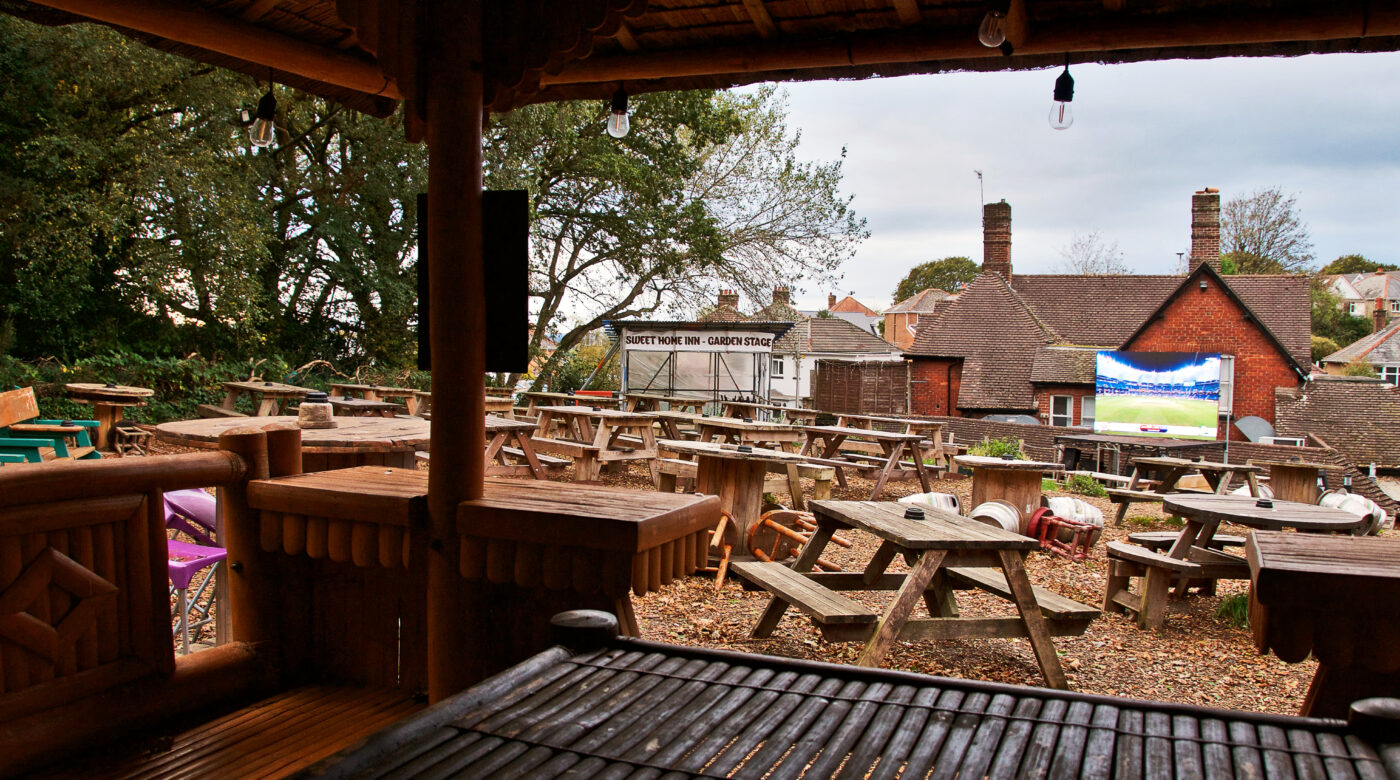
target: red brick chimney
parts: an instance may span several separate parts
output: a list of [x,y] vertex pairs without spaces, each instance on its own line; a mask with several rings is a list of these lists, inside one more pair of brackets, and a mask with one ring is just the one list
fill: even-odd
[[790,304],[790,291],[788,287],[784,286],[775,286],[773,290],[773,295],[772,297],[773,303]]
[[1189,260],[1188,273],[1195,270],[1202,262],[1208,263],[1217,271],[1221,270],[1220,257],[1220,211],[1219,190],[1215,188],[1206,188],[1193,194],[1191,209],[1191,250]]
[[998,203],[984,204],[983,211],[984,252],[982,268],[983,272],[995,272],[1009,282],[1012,276],[1011,253],[1011,207],[1004,199]]
[[1388,317],[1386,309],[1386,300],[1382,297],[1377,297],[1374,302],[1374,306],[1372,314],[1373,326],[1373,332],[1377,332],[1384,328],[1388,321]]
[[828,293],[828,303],[827,310],[829,311],[834,308],[837,302],[836,295],[833,293]]
[[738,293],[732,290],[721,290],[718,296],[718,306],[728,305],[737,309],[739,302],[739,297]]

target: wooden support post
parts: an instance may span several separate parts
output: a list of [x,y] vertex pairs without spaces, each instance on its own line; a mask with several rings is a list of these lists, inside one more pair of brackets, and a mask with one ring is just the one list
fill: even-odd
[[427,241],[430,270],[430,342],[434,359],[432,385],[434,404],[432,423],[433,454],[429,474],[430,544],[428,554],[427,657],[430,700],[436,702],[478,681],[495,665],[490,632],[471,629],[489,624],[481,586],[462,584],[458,572],[460,538],[455,529],[458,503],[483,496],[485,389],[485,300],[482,237],[482,120],[484,111],[481,42],[482,4],[477,0],[439,0],[421,4],[418,28],[425,36],[425,45],[417,54],[425,86],[426,137],[430,153]]
[[269,555],[261,550],[255,512],[248,507],[246,481],[268,477],[267,437],[264,431],[250,427],[236,427],[220,435],[218,448],[239,455],[247,464],[246,480],[219,489],[217,533],[227,550],[227,565],[229,569],[229,614],[219,620],[229,619],[231,641],[248,642],[270,641],[277,638],[275,612],[279,586]]

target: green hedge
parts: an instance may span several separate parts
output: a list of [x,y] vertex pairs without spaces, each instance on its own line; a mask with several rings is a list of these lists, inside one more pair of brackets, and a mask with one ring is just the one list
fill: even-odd
[[[331,381],[355,381],[364,383],[429,389],[430,375],[424,372],[385,372],[370,368],[331,368],[320,362],[309,368],[291,366],[280,358],[270,358],[254,366],[253,362],[215,363],[196,356],[189,358],[150,358],[124,353],[112,353],[65,364],[53,359],[29,363],[0,355],[0,388],[33,387],[38,397],[40,412],[45,418],[90,419],[91,407],[71,401],[64,385],[75,382],[112,383],[149,388],[156,392],[144,407],[127,408],[124,418],[152,424],[196,417],[198,404],[220,404],[224,398],[223,381],[246,380],[251,374],[270,381],[281,381],[327,391]],[[246,396],[240,399],[239,410],[251,414],[254,410]]]

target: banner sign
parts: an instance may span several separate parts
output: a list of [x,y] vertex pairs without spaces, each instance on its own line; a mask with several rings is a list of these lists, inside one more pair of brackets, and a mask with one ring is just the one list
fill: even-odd
[[1216,439],[1220,385],[1221,360],[1219,354],[1098,351],[1096,364],[1095,432],[1162,437]]
[[689,330],[637,330],[623,329],[622,334],[624,348],[629,350],[695,352],[735,352],[744,353],[771,352],[774,340],[772,333],[752,331]]

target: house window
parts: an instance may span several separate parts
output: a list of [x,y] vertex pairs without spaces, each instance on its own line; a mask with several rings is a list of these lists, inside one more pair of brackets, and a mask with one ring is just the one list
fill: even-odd
[[1382,380],[1395,386],[1400,386],[1400,366],[1390,365],[1392,366],[1382,366],[1380,370],[1380,375]]
[[1080,416],[1080,427],[1093,428],[1095,416],[1095,398],[1092,396],[1081,397]]
[[1358,302],[1351,302],[1348,306],[1348,313],[1352,316],[1364,316],[1364,303]]
[[1072,425],[1073,396],[1056,396],[1052,395],[1050,401],[1050,424],[1053,426],[1068,427]]
[[771,373],[774,378],[781,378],[784,376],[785,366],[785,359],[781,356],[774,356],[772,360],[772,369]]
[[1390,301],[1389,307],[1390,313],[1400,313],[1400,299],[1395,299]]
[[1228,355],[1222,355],[1220,369],[1219,400],[1219,414],[1228,414],[1233,412],[1234,356]]

